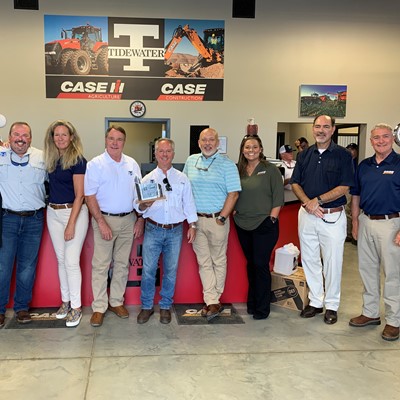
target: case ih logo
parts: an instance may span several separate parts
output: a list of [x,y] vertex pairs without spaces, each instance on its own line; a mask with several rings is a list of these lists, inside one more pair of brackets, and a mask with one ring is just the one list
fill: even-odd
[[61,85],[61,93],[56,97],[61,98],[75,98],[94,99],[117,100],[121,99],[124,87],[125,84],[120,81],[122,80],[118,80],[114,82],[100,82],[102,81],[94,82],[95,81],[83,82],[79,81],[75,83],[71,81],[64,81]]

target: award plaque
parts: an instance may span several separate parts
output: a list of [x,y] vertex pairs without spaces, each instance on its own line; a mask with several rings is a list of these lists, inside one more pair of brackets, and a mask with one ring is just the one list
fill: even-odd
[[139,179],[135,179],[135,186],[137,193],[138,198],[137,203],[141,204],[140,203],[162,199],[165,199],[165,196],[163,194],[161,185],[156,182],[152,180],[142,183]]

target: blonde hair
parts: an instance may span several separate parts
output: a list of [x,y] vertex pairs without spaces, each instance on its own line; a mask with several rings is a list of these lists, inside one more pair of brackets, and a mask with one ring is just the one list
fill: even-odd
[[[78,163],[83,157],[83,149],[81,140],[74,126],[70,122],[63,120],[57,120],[51,123],[46,132],[44,146],[44,158],[47,171],[51,173],[55,170],[58,162],[60,159],[62,169],[65,170],[70,168]],[[59,152],[54,142],[54,130],[59,126],[65,126],[68,130],[71,136],[71,142],[64,154],[60,156]]]

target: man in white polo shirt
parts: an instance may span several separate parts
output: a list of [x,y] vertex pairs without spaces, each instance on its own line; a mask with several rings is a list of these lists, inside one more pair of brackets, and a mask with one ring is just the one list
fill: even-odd
[[[129,271],[129,258],[134,238],[139,238],[143,234],[144,218],[137,219],[134,209],[136,197],[136,193],[134,185],[135,177],[142,178],[139,166],[134,159],[122,153],[126,138],[125,130],[121,127],[112,126],[107,130],[105,142],[106,148],[104,153],[94,158],[88,163],[85,178],[85,193],[87,205],[92,216],[92,223],[94,235],[94,252],[92,262],[92,287],[94,299],[92,303],[93,313],[90,322],[92,326],[97,327],[102,325],[105,313],[108,309],[121,318],[128,318],[129,314],[124,305],[124,297]],[[113,270],[109,298],[107,294],[107,287],[108,273],[111,261],[113,261]]]

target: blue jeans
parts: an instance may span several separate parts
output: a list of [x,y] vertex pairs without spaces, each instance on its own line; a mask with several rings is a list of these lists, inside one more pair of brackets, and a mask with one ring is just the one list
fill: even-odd
[[172,229],[163,229],[147,222],[145,228],[145,232],[143,244],[143,265],[141,285],[141,301],[143,309],[152,309],[154,301],[156,274],[158,266],[158,262],[161,254],[163,255],[163,261],[162,288],[160,292],[161,298],[159,304],[161,309],[169,309],[173,303],[173,297],[175,289],[175,284],[182,239],[183,228],[182,224]]
[[29,309],[29,304],[32,297],[32,291],[35,278],[38,255],[43,228],[44,218],[44,212],[42,210],[30,217],[23,217],[2,211],[3,217],[2,247],[0,249],[0,313],[4,314],[9,300],[10,286],[14,263],[16,261],[16,289],[14,299],[14,308],[15,312]]

